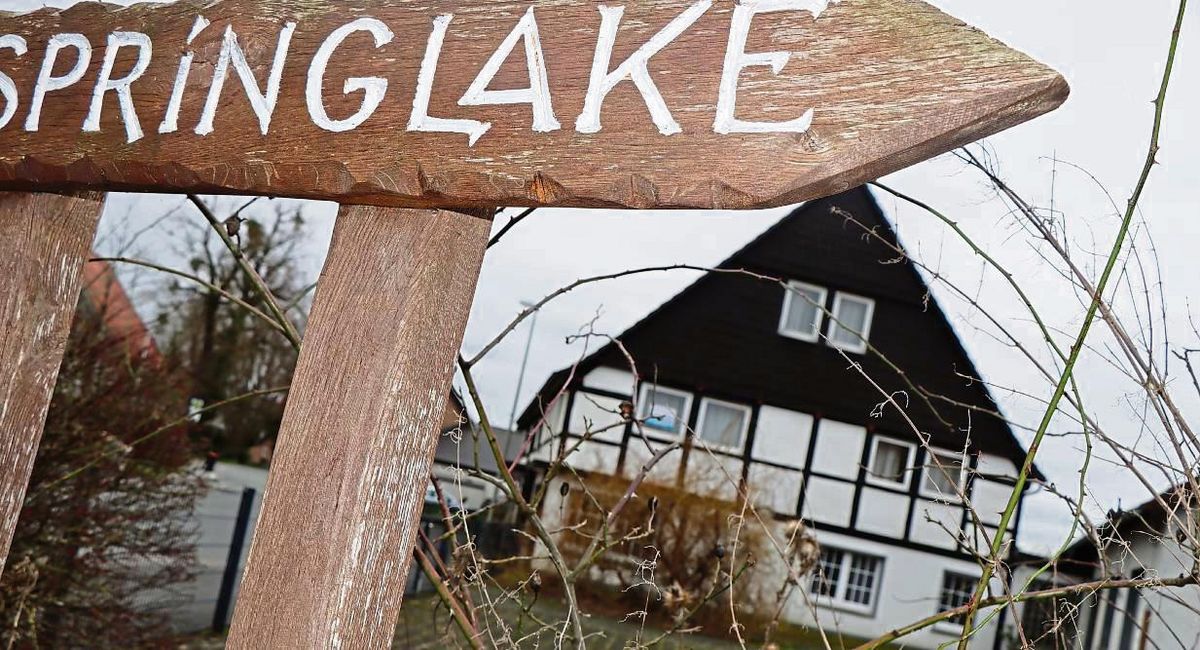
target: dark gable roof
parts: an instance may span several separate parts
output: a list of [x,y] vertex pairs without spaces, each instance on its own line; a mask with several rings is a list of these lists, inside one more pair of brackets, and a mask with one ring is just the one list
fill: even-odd
[[[867,188],[859,188],[837,196],[807,203],[787,216],[721,264],[721,269],[738,269],[820,285],[831,290],[863,295],[877,302],[869,341],[888,361],[873,355],[850,355],[873,380],[907,406],[908,416],[942,448],[961,449],[969,426],[973,448],[1022,462],[1026,453],[1003,420],[992,415],[998,409],[970,359],[915,267],[862,228],[866,226],[891,245],[899,246],[895,233]],[[870,426],[894,435],[911,437],[911,426],[890,406],[879,419],[871,414],[885,397],[835,349],[780,336],[777,331],[785,289],[776,283],[728,273],[708,273],[618,337],[633,356],[643,379],[737,401],[763,403]],[[519,419],[522,427],[533,426],[569,374],[567,369],[554,374]],[[611,343],[585,359],[576,374],[577,380],[597,366],[628,368],[620,352]],[[911,386],[917,386],[946,399],[925,401]]]

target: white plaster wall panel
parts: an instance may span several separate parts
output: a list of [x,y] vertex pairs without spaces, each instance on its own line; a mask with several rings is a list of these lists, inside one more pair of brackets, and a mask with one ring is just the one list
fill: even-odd
[[635,379],[632,373],[626,370],[603,367],[597,367],[586,375],[583,380],[584,386],[619,394],[629,397],[633,388]]
[[[623,475],[631,479],[640,473],[644,467],[653,457],[658,450],[666,446],[659,443],[651,443],[652,448],[648,448],[644,442],[635,438],[630,441],[623,468]],[[682,449],[677,448],[671,451],[652,467],[647,474],[647,482],[665,485],[674,485],[678,474],[679,467],[682,457]]]
[[[837,630],[845,635],[860,638],[874,638],[884,631],[894,629],[937,613],[943,574],[947,571],[969,575],[980,575],[979,568],[972,563],[914,549],[816,530],[815,534],[820,544],[849,551],[864,553],[885,558],[875,611],[872,615],[857,614],[842,610],[835,611],[820,605],[814,608],[807,607],[805,597],[798,595],[789,599],[785,616],[790,623],[806,626],[820,625],[828,630]],[[943,644],[955,642],[956,636],[941,628],[928,628],[905,638],[904,647],[925,650],[938,650]],[[980,629],[970,648],[992,649],[999,628],[996,616],[988,624]],[[999,581],[993,581],[993,589],[999,594],[1001,587]],[[807,590],[810,582],[806,580],[801,583]]]
[[[1113,544],[1108,547],[1107,555],[1112,572],[1117,575],[1131,576],[1141,571],[1156,572],[1169,565],[1165,562],[1164,545],[1159,543],[1156,539],[1157,535],[1152,536],[1144,533],[1127,535],[1123,538],[1128,544],[1128,548],[1120,544]],[[1176,577],[1181,573],[1176,569],[1174,572],[1168,571],[1165,577]]]
[[860,426],[829,420],[821,420],[817,428],[817,442],[812,465],[813,470],[823,474],[855,480],[859,474],[862,452],[866,436],[866,429]]
[[[1144,591],[1142,608],[1154,612],[1154,621],[1149,630],[1146,647],[1172,648],[1180,647],[1180,640],[1187,647],[1200,647],[1200,619],[1193,608],[1200,607],[1200,588],[1169,589],[1170,598],[1165,597],[1166,593]],[[1129,544],[1128,549],[1116,544],[1110,546],[1106,556],[1114,574],[1133,575],[1144,570],[1147,578],[1173,578],[1190,571],[1192,561],[1187,554],[1170,536],[1162,543],[1156,540],[1157,534],[1142,533],[1125,536]],[[1124,620],[1120,615],[1112,622],[1115,638]]]
[[538,431],[533,442],[533,447],[529,453],[529,457],[533,460],[549,461],[556,452],[559,439],[559,435],[562,431],[566,414],[567,394],[563,394],[553,405],[545,417],[545,424]]
[[909,538],[914,542],[947,549],[954,549],[958,546],[954,536],[961,528],[962,507],[957,505],[942,504],[925,500],[918,500],[916,506]]
[[576,394],[570,418],[569,432],[576,435],[583,435],[589,431],[593,432],[592,439],[621,443],[624,436],[624,427],[620,412],[621,400],[582,392]]
[[982,475],[1003,476],[1016,478],[1017,474],[1017,467],[1013,462],[1007,459],[989,454],[980,454],[977,469],[977,473]]
[[[1001,513],[1005,508],[1012,492],[1012,487],[1007,485],[981,479],[977,479],[974,484],[971,500],[982,521],[986,524],[998,526],[1001,518]],[[1011,525],[1015,525],[1016,519],[1014,516]]]
[[[1162,593],[1147,591],[1142,593],[1156,614],[1155,624],[1150,627],[1148,647],[1166,648],[1179,646],[1179,638],[1191,647],[1200,647],[1200,619],[1195,612],[1200,606],[1200,587],[1186,587]],[[1148,566],[1147,577],[1171,578],[1190,573],[1195,560],[1188,551],[1180,546],[1171,535],[1163,544],[1156,544],[1144,535],[1133,541],[1131,557],[1135,556]],[[1127,562],[1125,566],[1132,568],[1132,562]],[[1116,554],[1110,552],[1110,557]]]
[[567,462],[578,471],[594,472],[611,475],[616,473],[620,452],[620,447],[594,442],[586,441],[581,444],[579,449],[568,457]]
[[814,419],[811,415],[764,405],[760,409],[752,452],[753,458],[800,469],[804,468],[811,438]]
[[568,398],[568,394],[564,393],[556,399],[546,419],[552,430],[556,433],[561,433],[564,425]]
[[863,531],[902,539],[905,531],[910,498],[907,496],[872,488],[865,488],[859,502],[859,509],[856,528]]
[[547,427],[542,427],[539,431],[533,443],[533,447],[530,451],[529,456],[532,460],[536,460],[549,462],[557,450],[561,437]]
[[749,474],[749,488],[752,492],[756,506],[782,515],[795,516],[803,476],[801,472],[752,463]]
[[744,462],[739,459],[713,454],[695,447],[688,458],[685,476],[685,487],[690,491],[728,501],[735,500]]
[[1173,524],[1169,527],[1170,532],[1162,544],[1158,546],[1153,567],[1160,577],[1172,577],[1190,573],[1195,563],[1195,557],[1179,544],[1175,535],[1178,530],[1177,525]]
[[816,477],[811,477],[805,494],[804,505],[805,516],[819,523],[824,523],[844,527],[849,527],[855,487],[855,484]]

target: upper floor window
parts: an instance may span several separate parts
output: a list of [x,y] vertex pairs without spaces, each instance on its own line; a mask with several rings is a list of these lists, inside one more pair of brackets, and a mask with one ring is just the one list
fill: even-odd
[[873,300],[859,296],[840,292],[836,294],[832,311],[833,316],[828,337],[829,344],[840,349],[861,354],[867,351],[875,304]]
[[692,394],[685,392],[644,383],[640,389],[638,418],[643,421],[646,428],[678,435],[682,434],[689,418],[692,400]]
[[912,466],[916,448],[912,444],[888,438],[875,437],[873,441],[873,447],[868,470],[868,478],[874,483],[907,490],[909,484],[910,469]]
[[922,486],[923,495],[933,498],[959,500],[959,494],[966,488],[966,467],[963,454],[934,450],[930,450],[929,459],[924,468]]
[[816,597],[826,599],[831,604],[865,613],[871,613],[881,581],[884,561],[878,557],[827,546],[822,546],[819,561],[810,584],[810,593]]
[[751,409],[745,406],[706,398],[702,401],[697,431],[700,439],[713,446],[729,450],[740,450],[743,445],[749,425]]
[[820,336],[828,290],[822,287],[793,281],[788,284],[779,326],[779,334],[809,342],[817,342]]

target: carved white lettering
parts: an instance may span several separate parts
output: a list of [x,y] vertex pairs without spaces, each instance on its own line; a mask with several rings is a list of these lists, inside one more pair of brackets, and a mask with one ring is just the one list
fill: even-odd
[[[83,132],[100,132],[100,124],[105,92],[112,91],[116,93],[123,122],[125,126],[128,142],[134,142],[142,138],[143,134],[132,98],[131,84],[144,74],[150,63],[152,55],[152,46],[150,38],[144,33],[118,31],[109,35],[103,63],[96,82],[89,111],[83,125]],[[124,47],[138,47],[137,58],[130,72],[120,79],[112,79],[112,73],[119,50]]]
[[441,133],[459,133],[467,135],[469,146],[473,146],[491,127],[491,124],[469,119],[449,119],[432,117],[428,114],[433,85],[446,33],[453,18],[453,14],[444,14],[435,18],[433,30],[429,39],[418,77],[418,83],[413,103],[413,109],[407,129],[408,131]]
[[680,134],[681,128],[672,116],[661,94],[649,73],[648,60],[666,47],[700,18],[712,5],[711,0],[702,0],[691,6],[650,39],[614,70],[608,72],[620,22],[624,13],[624,7],[598,6],[602,19],[584,110],[576,121],[576,131],[583,133],[595,133],[601,130],[601,109],[605,98],[617,84],[628,78],[632,80],[649,108],[653,120],[661,133],[667,135]]
[[[527,103],[533,107],[533,130],[539,132],[550,132],[562,128],[553,111],[545,60],[533,7],[531,6],[517,25],[491,57],[458,103],[464,106],[518,104]],[[518,41],[524,39],[527,70],[530,82],[530,88],[494,91],[488,89],[505,60],[510,56]]]
[[[183,95],[190,73],[191,66],[195,55],[192,50],[188,50],[181,58],[177,71],[175,81],[164,118],[158,129],[159,134],[171,133],[178,130],[178,119],[182,104]],[[195,39],[210,23],[207,19],[199,15],[195,21],[185,44],[190,45]]]
[[[39,131],[40,115],[46,94],[66,88],[78,82],[84,75],[91,59],[92,49],[90,42],[84,35],[77,33],[56,34],[48,40],[42,66],[36,81],[31,100],[30,111],[25,123],[25,130],[32,132]],[[73,67],[66,74],[56,77],[52,74],[60,51],[67,46],[77,50],[77,58]]]
[[714,130],[721,134],[738,133],[807,132],[812,125],[815,110],[809,109],[801,117],[785,122],[755,122],[736,119],[736,106],[739,76],[745,68],[753,66],[768,66],[778,76],[790,58],[790,53],[777,51],[752,54],[746,54],[745,49],[753,18],[759,14],[783,11],[808,10],[815,19],[827,8],[828,0],[744,0],[734,10],[719,94]]
[[[19,98],[16,86],[11,77],[0,71],[0,95],[4,96],[5,106],[3,111],[0,115],[0,129],[4,128],[11,120],[17,111]],[[0,49],[8,49],[13,51],[16,57],[20,57],[27,53],[27,45],[25,39],[18,35],[6,34],[0,36]]]
[[265,92],[260,90],[257,81],[233,30],[232,25],[228,26],[225,32],[222,47],[214,72],[214,76],[203,111],[195,132],[200,135],[206,135],[213,132],[215,113],[229,68],[231,63],[240,78],[247,96],[256,115],[263,135],[268,134],[270,123],[280,90],[283,68],[292,36],[296,28],[296,22],[287,22],[281,30],[268,78]]
[[387,79],[376,77],[356,77],[345,80],[342,94],[364,91],[363,101],[359,110],[349,117],[341,120],[334,120],[329,117],[322,99],[325,73],[331,57],[334,52],[349,35],[357,31],[366,31],[372,34],[376,49],[393,41],[394,34],[385,24],[373,18],[360,18],[337,29],[328,36],[316,53],[309,69],[306,87],[306,103],[310,115],[317,127],[334,132],[343,132],[357,128],[376,111],[384,98],[388,85]]

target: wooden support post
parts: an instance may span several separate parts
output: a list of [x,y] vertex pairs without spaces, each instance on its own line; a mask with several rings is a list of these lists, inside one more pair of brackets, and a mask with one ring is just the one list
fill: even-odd
[[81,289],[82,271],[93,241],[102,206],[102,195],[69,196],[7,192],[0,194],[0,569],[2,573],[16,526]]
[[296,648],[390,648],[400,607],[437,436],[489,232],[490,220],[457,212],[344,206],[338,219],[289,396],[263,504],[235,611],[228,647],[241,649]]

